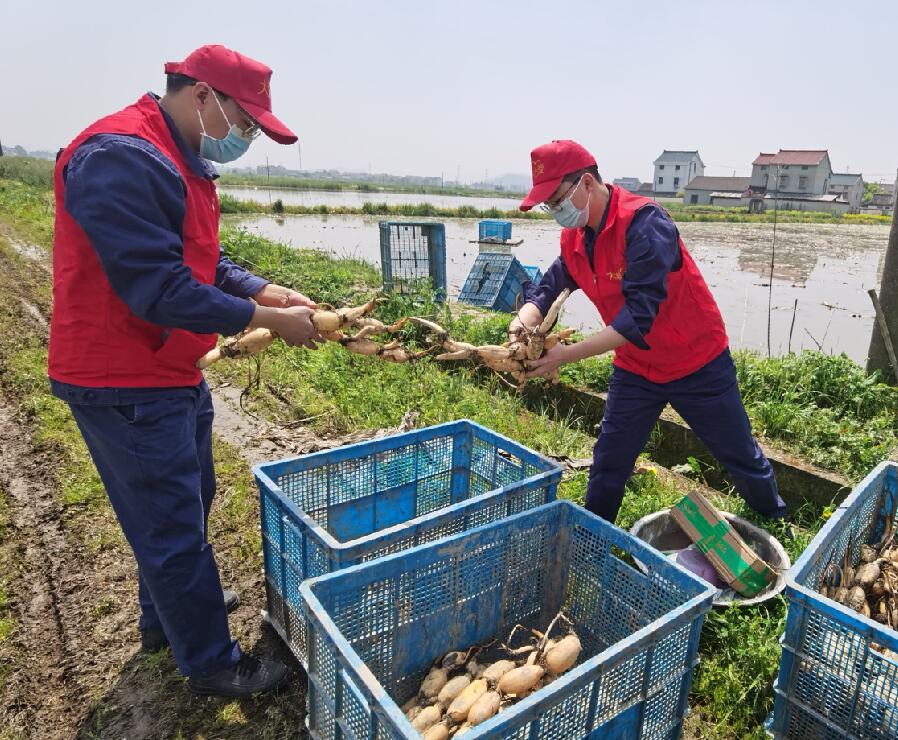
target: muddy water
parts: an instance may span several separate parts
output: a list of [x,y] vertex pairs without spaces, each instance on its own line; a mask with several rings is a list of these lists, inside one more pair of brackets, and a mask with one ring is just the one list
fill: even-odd
[[[874,316],[866,289],[878,286],[889,228],[882,226],[851,226],[784,224],[777,226],[771,306],[770,348],[774,354],[821,346],[826,352],[843,352],[860,363],[865,359]],[[773,228],[771,224],[687,223],[679,225],[684,241],[696,259],[722,311],[733,346],[766,352],[769,281]],[[300,247],[315,248],[337,256],[352,256],[379,264],[379,217],[332,216],[328,217],[296,216],[280,219],[264,216],[230,220],[262,235]],[[447,269],[450,296],[457,295],[477,254],[477,245],[469,243],[477,234],[476,220],[448,219],[446,223]],[[558,227],[552,222],[513,222],[513,238],[525,240],[514,252],[522,263],[547,268],[558,254]],[[569,325],[588,330],[602,326],[595,308],[578,292],[567,302],[564,321]],[[790,344],[789,336],[796,299],[795,321]]]

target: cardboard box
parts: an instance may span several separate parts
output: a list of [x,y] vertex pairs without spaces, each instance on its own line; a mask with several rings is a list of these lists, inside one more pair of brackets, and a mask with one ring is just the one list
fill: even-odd
[[747,545],[713,505],[699,491],[692,491],[672,508],[671,513],[677,523],[704,554],[724,580],[738,593],[747,597],[754,597],[777,577],[775,571]]

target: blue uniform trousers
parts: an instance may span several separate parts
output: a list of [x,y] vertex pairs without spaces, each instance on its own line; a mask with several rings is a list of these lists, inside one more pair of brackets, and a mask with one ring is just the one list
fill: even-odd
[[586,495],[586,508],[611,522],[615,521],[624,495],[625,485],[664,407],[668,402],[678,412],[726,470],[737,491],[755,511],[772,518],[783,517],[787,507],[780,497],[772,468],[753,437],[750,424],[738,388],[735,365],[728,349],[697,371],[681,379],[666,383],[654,383],[637,374],[614,367],[607,396],[607,402],[596,445]]
[[241,657],[238,645],[230,636],[219,573],[207,535],[208,514],[216,488],[211,443],[213,412],[210,391],[204,382],[195,388],[175,389],[176,394],[135,403],[115,404],[117,389],[102,389],[86,392],[92,403],[69,402],[72,412],[98,470],[111,503],[137,561],[139,573],[140,628],[163,630],[169,641],[180,672],[187,676],[210,674],[235,663]]

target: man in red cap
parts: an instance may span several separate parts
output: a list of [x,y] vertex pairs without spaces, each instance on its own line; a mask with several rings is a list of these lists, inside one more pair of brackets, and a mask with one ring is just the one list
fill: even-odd
[[561,224],[561,256],[550,266],[538,287],[529,289],[519,314],[511,323],[510,330],[536,327],[556,297],[565,289],[582,289],[599,311],[606,327],[581,342],[556,346],[530,365],[530,377],[547,375],[564,364],[615,351],[614,366],[586,493],[586,507],[609,521],[615,521],[632,468],[665,405],[670,402],[727,470],[737,490],[758,513],[777,519],[787,512],[769,463],[754,438],[741,398],[722,317],[707,285],[668,214],[654,202],[603,182],[593,156],[575,141],[561,140],[538,147],[531,152],[533,187],[519,207],[526,212],[538,203]]
[[200,47],[181,62],[166,64],[166,95],[145,94],[136,103],[89,126],[58,154],[55,172],[54,303],[49,346],[49,374],[54,394],[68,402],[138,564],[141,643],[146,652],[170,646],[177,664],[194,692],[241,697],[278,686],[288,671],[280,661],[244,655],[229,633],[227,613],[240,604],[236,593],[223,590],[206,529],[215,489],[211,439],[213,411],[209,390],[195,362],[216,344],[217,334],[232,335],[248,327],[268,327],[290,344],[314,347],[318,336],[309,318],[315,304],[303,295],[253,275],[220,255],[218,236],[219,211],[213,162],[229,162],[243,154],[260,131],[284,145],[297,138],[271,111],[269,67],[220,45]]

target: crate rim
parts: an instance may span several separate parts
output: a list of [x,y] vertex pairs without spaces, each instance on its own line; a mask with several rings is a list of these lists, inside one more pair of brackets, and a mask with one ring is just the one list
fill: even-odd
[[[541,487],[561,483],[562,465],[505,436],[468,419],[459,419],[379,439],[363,441],[344,446],[252,466],[252,472],[257,481],[271,491],[279,493],[279,502],[308,528],[310,536],[326,548],[341,552],[365,546],[374,548],[404,528],[413,529],[465,509],[508,494],[524,487]],[[290,499],[267,473],[267,468],[299,461],[310,464],[332,455],[338,449],[351,460],[351,452],[372,445],[384,448],[371,450],[373,455],[406,446],[399,441],[412,437],[416,442],[422,440],[421,432],[425,432],[424,441],[469,429],[476,433],[482,440],[495,444],[497,440],[512,448],[515,454],[527,463],[545,466],[545,470],[516,482],[493,489],[486,493],[433,511],[352,540],[340,541]]]
[[[382,225],[396,225],[415,226],[444,225],[444,221],[432,220],[427,220],[423,221],[419,220],[383,220],[378,222],[379,227]],[[441,218],[434,215],[434,219]]]
[[[619,657],[624,653],[657,641],[669,632],[664,628],[672,622],[680,626],[680,618],[691,614],[690,621],[710,611],[716,589],[647,543],[632,537],[626,532],[567,500],[557,500],[515,515],[396,553],[304,581],[299,588],[306,617],[329,636],[337,649],[338,666],[334,668],[347,674],[361,693],[373,704],[372,710],[380,714],[384,711],[388,718],[409,737],[417,737],[417,732],[396,703],[339,630],[313,591],[314,587],[333,579],[348,578],[367,569],[388,567],[391,562],[406,559],[422,550],[434,550],[473,535],[542,513],[554,507],[565,507],[570,512],[581,512],[595,518],[603,528],[607,527],[613,539],[625,539],[664,567],[669,566],[703,589],[697,595],[581,664],[552,683],[566,689],[579,689],[596,679],[594,673],[604,664]],[[551,694],[536,699],[532,694],[507,711],[495,716],[472,731],[472,739],[485,738],[498,727],[518,719],[520,715],[534,713],[555,703]],[[317,682],[317,676],[313,671],[308,678]],[[698,663],[697,657],[691,667]]]

